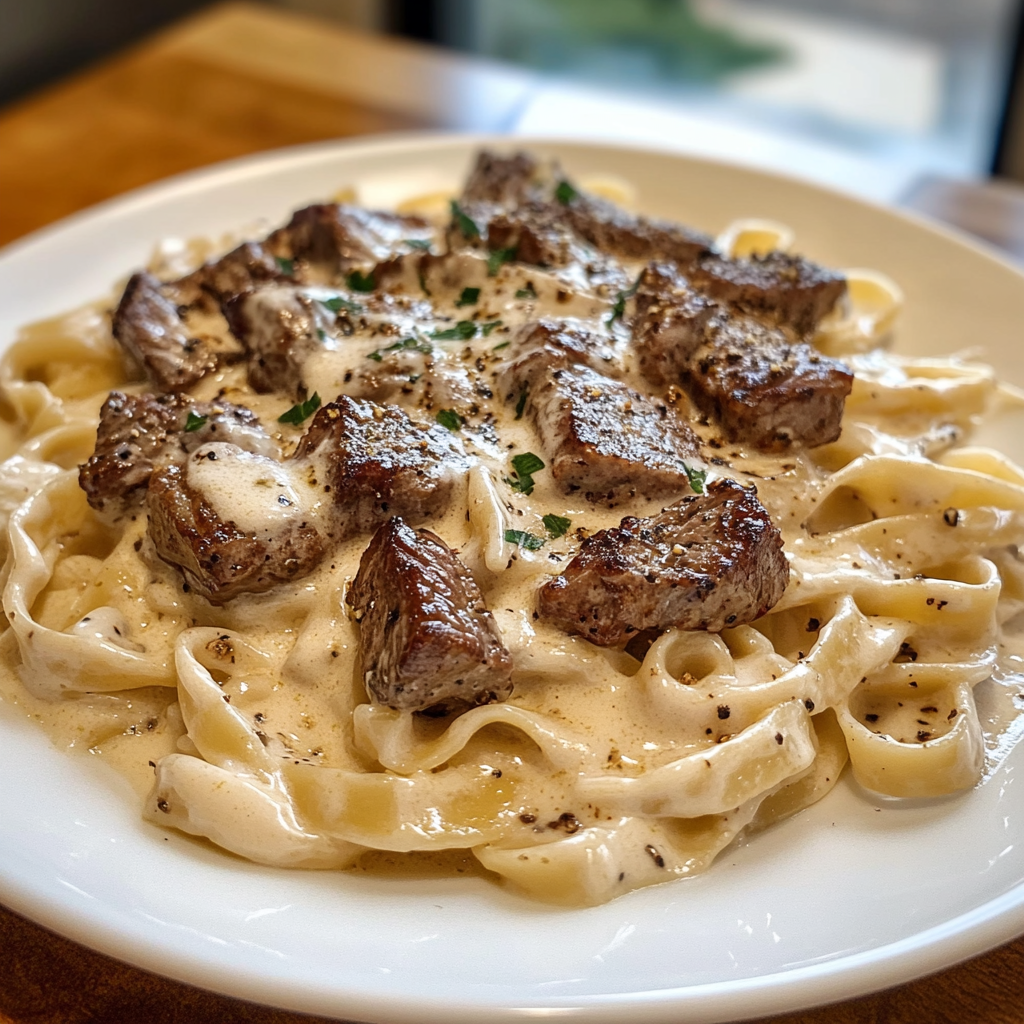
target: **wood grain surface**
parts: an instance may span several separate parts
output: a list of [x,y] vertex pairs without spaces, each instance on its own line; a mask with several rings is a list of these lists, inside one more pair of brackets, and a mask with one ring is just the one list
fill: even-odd
[[[140,184],[223,159],[297,143],[410,128],[459,128],[499,131],[509,126],[534,84],[528,74],[408,43],[361,35],[316,20],[246,4],[218,6],[97,67],[0,112],[0,244]],[[70,942],[0,907],[0,1024],[295,1024],[320,1020],[218,996],[140,971]],[[782,1024],[1005,1024],[1024,1021],[1024,939],[946,971],[881,994],[775,1019]],[[964,206],[962,190],[943,207],[933,186],[917,205],[935,215]],[[985,215],[1002,229],[1005,220],[984,200]],[[1007,248],[1024,241],[1024,225]]]

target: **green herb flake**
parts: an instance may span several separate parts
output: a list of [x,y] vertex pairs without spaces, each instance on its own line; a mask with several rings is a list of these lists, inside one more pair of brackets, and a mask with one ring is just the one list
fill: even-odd
[[434,332],[431,337],[438,340],[468,340],[474,337],[477,331],[477,326],[476,322],[469,320],[460,321],[452,328]]
[[561,180],[555,190],[555,197],[560,204],[567,205],[579,196],[578,192],[572,184],[566,180]]
[[498,344],[493,347],[492,351],[496,352],[506,348],[511,344],[510,340],[506,340]]
[[532,282],[528,282],[524,288],[518,289],[515,293],[515,299],[521,299],[536,300],[538,296],[536,291]]
[[480,331],[484,337],[488,336],[498,327],[502,325],[503,321],[499,319],[494,321],[479,324]]
[[531,452],[527,452],[514,456],[511,461],[514,470],[521,476],[531,475],[545,468],[545,463],[540,457]]
[[450,200],[450,206],[453,219],[459,230],[467,239],[481,238],[481,232],[475,221],[464,212],[456,200]]
[[427,239],[405,239],[404,243],[414,250],[428,252],[431,248],[431,241]]
[[565,536],[571,525],[571,520],[567,518],[550,513],[542,517],[543,524],[551,539],[555,539]]
[[705,493],[706,487],[707,470],[694,468],[684,462],[684,468],[691,488],[695,493],[700,494]]
[[295,259],[280,257],[274,257],[276,263],[280,271],[285,275],[289,277],[294,276],[295,263]]
[[545,544],[545,540],[528,532],[509,529],[504,532],[504,540],[507,542],[531,551],[537,551]]
[[357,303],[339,296],[336,296],[325,300],[321,300],[322,304],[331,312],[338,313],[343,311],[351,313],[358,313],[362,312],[363,307]]
[[525,386],[521,392],[515,408],[515,419],[519,420],[522,418],[526,403],[527,397],[527,390]]
[[433,349],[429,342],[413,336],[411,336],[400,340],[382,349],[376,350],[367,354],[367,358],[381,362],[385,354],[398,351],[416,351],[426,355],[432,353]]
[[456,300],[455,305],[460,308],[465,306],[474,305],[478,302],[481,289],[477,287],[465,287],[462,291],[460,297]]
[[502,265],[513,260],[515,257],[516,248],[514,247],[500,249],[494,250],[489,254],[487,262],[487,270],[488,276],[493,277],[497,275]]
[[613,304],[610,316],[606,320],[607,326],[611,327],[615,321],[623,317],[627,300],[635,295],[638,289],[640,281],[642,275],[638,275],[632,286],[627,290],[619,292],[615,303]]
[[453,409],[442,409],[437,412],[435,419],[437,423],[451,431],[456,432],[463,426],[463,418]]
[[325,331],[319,327],[317,330],[317,334],[320,341],[325,341],[327,336]]
[[321,405],[321,397],[315,392],[310,398],[303,402],[298,403],[278,417],[278,422],[291,424],[298,426],[317,410]]
[[515,478],[505,478],[512,490],[528,495],[532,493],[535,485],[532,475],[546,467],[542,459],[532,452],[526,452],[513,457],[511,461],[513,469],[516,474]]
[[204,415],[197,415],[194,411],[189,410],[184,428],[186,432],[194,432],[202,428],[208,422],[208,417]]
[[363,292],[371,292],[375,290],[375,284],[372,272],[364,275],[361,271],[355,270],[350,273],[347,278],[348,287],[354,291]]

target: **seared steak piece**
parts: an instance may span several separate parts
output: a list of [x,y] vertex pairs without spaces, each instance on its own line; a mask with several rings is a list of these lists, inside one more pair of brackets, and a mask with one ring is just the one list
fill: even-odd
[[486,239],[490,251],[509,250],[516,261],[550,267],[563,267],[580,258],[579,245],[566,221],[564,210],[558,204],[535,201],[529,201],[513,209],[497,213],[489,218],[479,207],[468,206],[469,211],[476,211],[476,221]]
[[655,386],[682,383],[701,410],[718,418],[728,439],[778,451],[795,444],[811,447],[833,441],[839,436],[845,399],[852,389],[853,375],[842,363],[822,355],[783,329],[768,326],[749,316],[732,314],[715,301],[696,292],[687,278],[666,264],[650,264],[640,276],[636,296],[636,313],[631,326],[640,372]]
[[698,440],[688,426],[667,406],[656,402],[625,385],[579,365],[569,365],[565,353],[543,348],[528,354],[504,371],[501,381],[507,402],[521,402],[535,424],[554,479],[566,493],[581,491],[592,502],[611,502],[638,494],[651,498],[690,490],[688,470],[700,467]]
[[779,252],[772,252],[763,256],[754,256],[748,259],[731,259],[714,253],[703,256],[687,270],[693,286],[722,302],[774,325],[790,327],[801,337],[813,333],[821,319],[831,311],[846,291],[846,280],[840,273],[826,269],[801,257]]
[[297,394],[303,385],[302,368],[307,358],[323,344],[317,331],[327,326],[333,317],[322,305],[292,286],[269,286],[252,293],[244,293],[225,305],[224,310],[232,333],[241,341],[247,352],[247,368],[249,384],[259,393],[278,391]]
[[101,409],[94,454],[80,468],[79,481],[90,505],[98,511],[122,511],[141,497],[157,462],[165,458],[168,449],[178,447],[177,434],[185,420],[184,409],[192,404],[186,399],[174,395],[156,396],[150,395],[132,396],[113,390]]
[[[130,395],[114,390],[101,408],[95,452],[80,469],[79,480],[91,506],[101,512],[120,513],[140,501],[156,464],[183,459],[186,452],[210,440],[229,440],[248,450],[271,455],[272,443],[260,427],[257,417],[248,409],[227,402],[199,403],[181,395]],[[189,412],[206,422],[190,431],[185,430]]]
[[469,571],[441,539],[428,530],[413,530],[397,516],[379,527],[361,559],[359,570],[345,598],[360,623],[360,645],[364,683],[372,700],[401,710],[450,709],[505,700],[511,693],[512,658],[503,644],[496,623]]
[[373,529],[392,514],[420,520],[438,513],[448,504],[456,484],[469,466],[460,444],[445,427],[414,422],[398,406],[377,404],[343,395],[319,409],[292,458],[311,462],[320,485],[329,489],[338,514],[338,523],[330,535],[337,539]]
[[189,587],[219,605],[243,593],[259,593],[310,573],[318,564],[323,552],[323,540],[309,522],[280,462],[222,443],[212,443],[197,449],[184,464],[172,463],[157,470],[150,481],[147,497],[150,536],[160,557],[180,569]]
[[506,207],[513,207],[525,202],[534,190],[533,186],[540,167],[534,157],[524,152],[519,152],[507,157],[502,157],[489,150],[481,150],[477,155],[476,162],[464,186],[460,202],[470,203],[487,202]]
[[654,386],[663,386],[677,382],[686,374],[692,355],[704,341],[710,321],[720,311],[717,303],[696,292],[670,264],[651,263],[641,272],[636,291],[636,314],[632,324],[632,332],[640,373]]
[[683,381],[694,401],[704,411],[717,417],[730,440],[748,443],[765,450],[783,450],[793,445],[818,446],[839,438],[845,401],[852,388],[853,373],[840,362],[820,354],[808,344],[794,341],[780,330],[769,328],[752,319],[723,314],[710,324],[705,343],[692,354]]
[[281,265],[274,256],[258,243],[249,241],[244,243],[217,260],[205,264],[178,284],[194,279],[203,290],[214,298],[217,303],[223,303],[269,282],[289,280],[289,276],[283,272]]
[[372,211],[344,204],[315,204],[295,212],[290,222],[267,238],[267,245],[275,253],[287,252],[296,258],[328,266],[336,271],[376,263],[408,250],[403,241],[410,238],[430,239],[432,233],[428,222],[420,217]]
[[623,646],[640,631],[676,629],[717,631],[752,621],[767,612],[782,596],[789,578],[789,566],[782,549],[782,538],[752,488],[747,489],[730,480],[714,481],[705,494],[686,497],[650,519],[624,518],[619,527],[601,531],[584,540],[578,553],[562,573],[539,589],[538,613],[568,633],[582,636],[600,646]]
[[142,367],[152,382],[162,391],[182,391],[192,386],[215,366],[215,357],[204,343],[190,335],[178,312],[177,303],[165,295],[160,281],[148,272],[138,272],[130,278],[113,317],[113,331],[115,338],[132,359]]
[[604,373],[615,372],[618,368],[615,352],[608,344],[607,334],[600,333],[582,321],[571,319],[558,320],[551,318],[543,318],[522,325],[511,337],[506,362],[512,364],[526,354],[542,349],[552,356],[564,356],[564,365],[583,364]]
[[631,213],[606,200],[580,193],[565,206],[569,222],[578,235],[603,252],[627,259],[668,260],[686,267],[698,257],[709,250],[712,244],[711,238],[700,232],[672,222]]

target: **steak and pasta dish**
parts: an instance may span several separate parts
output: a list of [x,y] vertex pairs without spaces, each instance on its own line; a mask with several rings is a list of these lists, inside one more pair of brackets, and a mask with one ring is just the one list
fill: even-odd
[[976,786],[1000,746],[996,715],[979,711],[974,688],[1008,679],[1015,617],[1024,609],[1024,473],[996,452],[968,444],[977,418],[1012,396],[987,367],[954,359],[908,359],[888,350],[901,299],[897,285],[875,271],[829,269],[798,253],[785,226],[753,220],[724,226],[718,237],[632,211],[625,187],[579,179],[539,156],[480,152],[460,192],[373,212],[351,202],[311,204],[259,238],[168,249],[107,302],[24,328],[2,363],[6,458],[0,467],[0,501],[5,529],[1,696],[41,723],[61,746],[99,756],[133,781],[147,820],[273,867],[373,870],[420,861],[452,875],[476,871],[540,900],[584,906],[707,869],[722,850],[825,797],[847,767],[864,791],[895,797],[935,797]]

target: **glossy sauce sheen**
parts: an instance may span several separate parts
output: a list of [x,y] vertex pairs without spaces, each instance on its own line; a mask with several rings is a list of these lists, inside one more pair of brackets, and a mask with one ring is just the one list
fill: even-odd
[[[433,767],[430,752],[452,725],[367,704],[357,655],[358,629],[343,602],[370,536],[364,533],[335,544],[312,575],[262,595],[241,595],[218,609],[183,588],[179,573],[155,556],[141,515],[95,541],[70,541],[35,614],[50,628],[101,638],[124,648],[161,652],[170,671],[176,636],[193,625],[230,631],[206,644],[204,656],[226,703],[249,721],[288,782],[310,835],[333,821],[330,801],[308,774],[322,768],[364,773],[365,787],[352,789],[345,814],[351,841],[400,854],[497,843],[529,851],[596,827],[612,829],[647,819],[600,795],[606,778],[642,780],[689,754],[706,751],[709,779],[731,749],[730,738],[761,720],[727,697],[713,660],[732,657],[740,684],[765,684],[798,671],[835,609],[826,596],[793,626],[785,612],[764,629],[770,643],[751,630],[696,636],[684,663],[668,656],[666,677],[620,650],[603,650],[538,618],[536,593],[577,552],[581,538],[631,516],[650,516],[691,492],[688,485],[652,500],[629,494],[598,505],[556,485],[549,464],[535,473],[530,495],[515,487],[514,457],[531,451],[548,461],[536,429],[498,385],[517,326],[542,317],[569,320],[601,337],[600,372],[646,395],[652,391],[638,371],[614,286],[590,286],[577,265],[555,273],[510,263],[490,273],[486,256],[466,250],[420,273],[410,257],[385,294],[365,294],[325,280],[300,285],[312,343],[299,370],[307,391],[326,402],[343,393],[399,405],[418,422],[449,424],[469,458],[446,511],[424,524],[455,551],[474,576],[514,662],[514,689],[504,706],[550,723],[551,743],[513,728],[477,731]],[[790,551],[838,523],[858,522],[856,500],[839,494],[818,508],[831,474],[858,457],[894,454],[920,465],[930,438],[961,413],[912,403],[880,411],[866,395],[844,421],[844,438],[820,450],[764,454],[726,441],[677,388],[659,398],[696,433],[709,482],[721,475],[755,487]],[[221,399],[251,408],[276,444],[282,462],[212,441],[188,457],[188,483],[243,529],[268,536],[295,520],[326,523],[331,503],[323,459],[288,460],[309,424],[281,423],[293,398],[252,392],[241,364],[212,372],[190,391],[197,400]],[[106,694],[72,693],[57,701],[38,696],[11,671],[2,675],[2,695],[42,723],[61,746],[91,751],[127,775],[140,795],[150,793],[153,763],[176,751],[195,754],[174,689],[155,686]],[[620,888],[568,893],[569,902],[593,902],[640,885],[702,869],[754,816],[670,818],[694,852],[671,859],[656,837],[617,850]],[[867,563],[854,541],[842,540],[826,555],[839,595],[859,580],[894,579],[890,567]],[[396,801],[404,763],[440,782],[436,803],[403,820]],[[911,383],[913,370],[880,353],[862,360],[857,379],[896,389]],[[258,849],[263,841],[254,804],[235,808],[237,849]],[[825,794],[843,766],[832,763],[809,775],[793,810]],[[194,332],[231,344],[219,316],[191,321]],[[383,773],[364,739],[390,743],[392,771]],[[792,736],[809,700],[795,689],[780,696],[780,714],[797,699]],[[926,553],[907,551],[908,576],[930,564]],[[818,742],[841,746],[818,709]],[[543,518],[553,514],[571,521],[564,535],[555,537]],[[812,585],[813,552],[790,588]],[[941,642],[918,643],[925,660],[939,658]],[[624,288],[638,276],[642,263],[623,263]],[[505,539],[510,531],[537,539],[536,549]],[[4,635],[8,666],[18,661],[11,631]],[[696,709],[681,715],[677,680],[691,688],[681,695]],[[928,724],[934,737],[956,725],[952,718]],[[361,308],[332,311],[326,303],[338,297]],[[82,400],[80,416],[94,418],[98,401]],[[764,771],[769,771],[775,743],[769,735]],[[1015,660],[1000,677],[1017,679]],[[740,771],[725,786],[746,784]],[[558,900],[541,886],[534,894]]]

